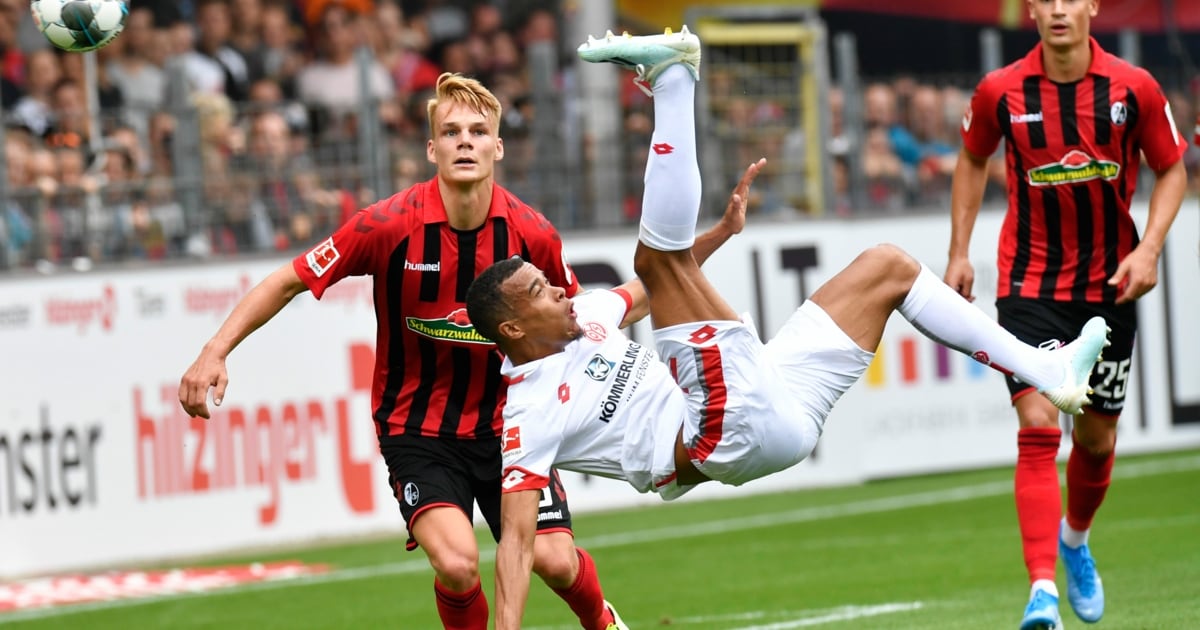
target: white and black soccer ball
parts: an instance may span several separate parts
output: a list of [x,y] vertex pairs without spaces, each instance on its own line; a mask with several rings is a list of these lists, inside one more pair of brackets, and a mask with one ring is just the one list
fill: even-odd
[[35,23],[46,38],[59,49],[72,52],[85,52],[103,47],[117,37],[124,27],[128,12],[125,0],[32,0],[30,6]]

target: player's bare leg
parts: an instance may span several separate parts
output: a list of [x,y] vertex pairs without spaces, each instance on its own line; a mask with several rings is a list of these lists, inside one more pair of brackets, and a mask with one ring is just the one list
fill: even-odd
[[424,551],[435,573],[435,592],[439,616],[445,628],[487,628],[489,609],[486,596],[481,587],[478,565],[479,555],[474,529],[466,514],[456,507],[434,507],[420,514],[411,525],[410,533]]

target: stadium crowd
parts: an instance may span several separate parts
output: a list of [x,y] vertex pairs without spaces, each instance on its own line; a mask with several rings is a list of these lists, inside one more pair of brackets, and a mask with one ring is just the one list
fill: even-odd
[[[82,55],[58,52],[35,30],[25,0],[0,0],[0,71],[6,180],[0,191],[0,268],[37,266],[44,269],[73,261],[149,259],[290,250],[308,245],[361,206],[432,175],[423,153],[427,137],[425,103],[440,72],[459,72],[481,79],[500,99],[505,111],[502,130],[508,152],[498,179],[522,196],[536,187],[533,101],[526,53],[534,43],[551,42],[567,65],[575,44],[564,40],[558,3],[542,0],[133,0],[124,33],[95,55],[99,129],[92,128]],[[970,88],[903,77],[866,83],[861,93],[861,126],[846,123],[844,94],[837,88],[828,91],[835,213],[902,212],[914,207],[945,207],[959,142],[958,127]],[[732,77],[710,76],[715,136],[735,165],[766,155],[769,161],[750,204],[757,213],[781,214],[795,207],[786,190],[796,171],[785,169],[799,139],[780,104],[722,88]],[[641,173],[650,129],[647,98],[623,82],[626,173]],[[366,177],[360,124],[377,127],[386,178]],[[621,221],[636,222],[640,196],[640,176],[628,176]],[[1189,98],[1172,94],[1180,129],[1192,127]],[[993,176],[1002,183],[1004,165],[996,159]],[[357,63],[357,50],[369,50],[367,64]],[[1193,146],[1189,171],[1200,161]],[[376,100],[363,108],[363,91]],[[1001,196],[1002,184],[988,190]]]

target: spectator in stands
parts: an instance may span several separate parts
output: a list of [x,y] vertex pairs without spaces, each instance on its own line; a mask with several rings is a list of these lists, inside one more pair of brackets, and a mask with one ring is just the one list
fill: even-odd
[[[897,96],[891,85],[883,83],[871,83],[864,91],[863,99],[866,134],[863,147],[864,162],[869,158],[877,163],[872,175],[864,173],[870,181],[872,177],[887,182],[886,186],[873,188],[870,194],[873,204],[894,208],[904,200],[885,200],[881,195],[905,194],[906,185],[902,183],[908,180],[909,174],[900,160],[903,171],[898,182],[893,162],[887,155],[898,157],[896,148],[897,144],[911,144],[911,135],[899,122],[897,107]],[[876,129],[882,130],[884,138],[880,138],[878,133],[873,140],[871,131]]]
[[263,8],[260,28],[261,38],[258,47],[248,54],[257,58],[255,62],[259,67],[260,72],[259,79],[269,79],[277,82],[286,98],[293,99],[296,95],[296,76],[306,60],[299,47],[300,31],[292,21],[285,6],[275,4],[269,4]]
[[19,135],[5,136],[4,151],[5,164],[9,167],[6,174],[8,195],[4,202],[3,211],[0,215],[0,268],[9,268],[17,265],[27,256],[32,244],[34,232],[34,225],[27,208],[23,207],[21,201],[27,195],[22,193],[29,188],[28,165],[31,157],[29,144]]
[[123,32],[113,43],[119,42],[119,53],[106,64],[106,71],[114,86],[118,88],[127,107],[124,111],[123,120],[135,129],[143,144],[147,143],[150,114],[163,107],[167,81],[163,70],[152,61],[153,39],[153,12],[148,8],[136,8],[130,11]]
[[868,128],[863,146],[861,164],[867,184],[867,199],[871,210],[899,211],[903,207],[906,196],[905,191],[908,185],[908,172],[899,158],[892,149],[890,137],[885,128],[876,126]]
[[23,95],[14,106],[11,113],[11,119],[24,127],[37,136],[42,136],[50,129],[53,117],[52,104],[53,91],[61,76],[61,68],[57,54],[52,49],[43,49],[30,53],[25,59],[25,69],[24,73],[27,78]]
[[73,79],[64,77],[57,82],[51,92],[51,124],[43,135],[47,145],[51,147],[61,147],[80,149],[87,147],[91,131],[91,121],[88,115],[86,98],[82,84]]
[[244,101],[250,80],[249,68],[243,55],[229,44],[232,31],[229,0],[197,0],[197,26],[194,49],[184,53],[184,67],[192,90],[224,94],[236,102]]
[[17,32],[20,19],[19,14],[23,13],[28,19],[28,10],[20,11],[10,3],[0,4],[0,96],[5,109],[12,107],[19,97],[19,90],[25,85],[25,52],[33,50],[18,45]]
[[264,76],[261,60],[257,53],[260,48],[263,34],[263,6],[261,0],[229,0],[231,18],[230,30],[226,44],[241,55],[247,65],[247,83]]
[[393,98],[395,91],[386,71],[376,60],[370,63],[368,74],[369,84],[365,90],[359,81],[359,68],[355,61],[355,51],[364,40],[364,33],[358,13],[338,4],[328,4],[317,23],[320,54],[317,60],[303,68],[297,75],[298,97],[306,105],[326,115],[334,123],[340,122],[361,103],[365,92],[366,98],[378,101]]
[[949,189],[949,179],[953,174],[957,158],[956,148],[945,136],[945,116],[941,91],[931,85],[918,85],[912,93],[909,108],[908,128],[912,144],[904,147],[894,147],[899,157],[915,170],[917,183],[916,198],[927,202],[948,201]]
[[251,120],[247,154],[243,170],[253,174],[257,181],[256,198],[263,204],[274,230],[273,242],[277,249],[286,249],[294,245],[307,245],[314,228],[326,232],[336,228],[340,218],[337,208],[341,197],[335,192],[321,190],[314,163],[308,153],[293,153],[289,126],[283,115],[275,111],[264,111],[253,116]]

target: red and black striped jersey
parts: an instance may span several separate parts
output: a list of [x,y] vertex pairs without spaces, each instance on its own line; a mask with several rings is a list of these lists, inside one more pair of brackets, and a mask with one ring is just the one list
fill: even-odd
[[1157,172],[1174,165],[1188,146],[1176,126],[1168,102],[1154,78],[1144,70],[1102,50],[1094,39],[1090,40],[1091,63],[1082,81],[1056,84],[1046,76],[1040,43],[1021,60],[988,74],[978,85],[962,123],[963,146],[975,156],[989,156],[1003,137],[1006,145],[1008,208],[1000,236],[998,297],[1015,296],[1055,300],[1114,303],[1119,290],[1107,284],[1121,261],[1140,240],[1129,209],[1141,157]]
[[325,241],[293,260],[293,267],[318,300],[329,286],[350,275],[372,275],[377,326],[376,359],[372,390],[373,415],[379,440],[402,434],[454,439],[496,438],[502,426],[501,408],[506,392],[500,371],[501,359],[493,344],[473,330],[465,311],[466,291],[477,274],[493,263],[517,255],[543,269],[550,283],[566,288],[568,296],[578,292],[578,283],[566,260],[560,236],[548,219],[496,184],[487,218],[480,228],[463,232],[449,226],[436,178],[414,186],[359,211]]

